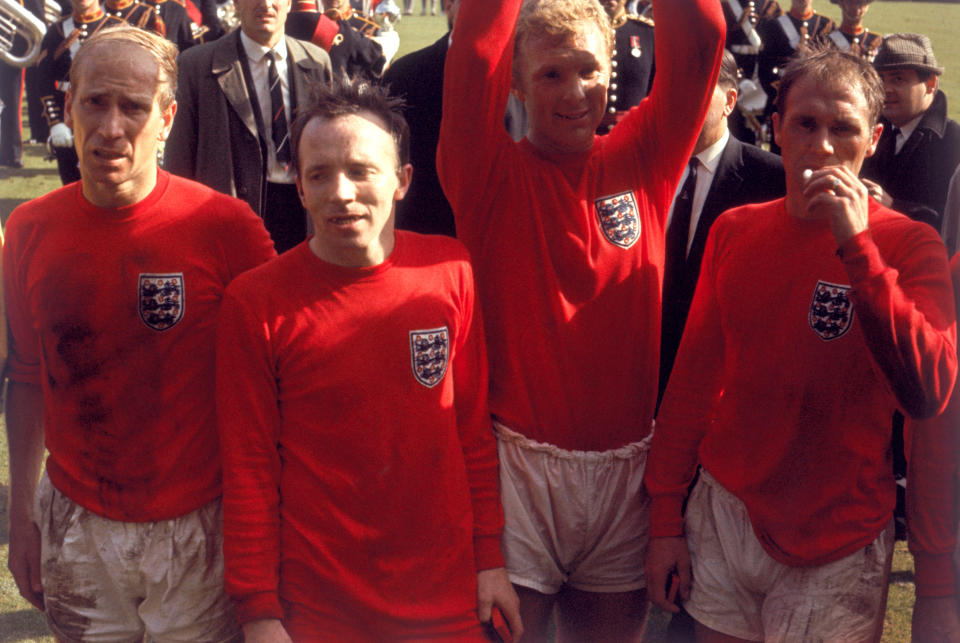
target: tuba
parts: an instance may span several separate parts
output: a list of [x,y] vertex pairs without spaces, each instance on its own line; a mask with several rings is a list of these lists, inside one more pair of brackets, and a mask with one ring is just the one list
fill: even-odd
[[[26,67],[31,65],[40,54],[41,43],[46,30],[45,24],[24,8],[15,0],[0,0],[0,59],[10,65],[17,67]],[[16,56],[12,51],[15,39],[19,35],[27,41],[27,48],[25,53]]]

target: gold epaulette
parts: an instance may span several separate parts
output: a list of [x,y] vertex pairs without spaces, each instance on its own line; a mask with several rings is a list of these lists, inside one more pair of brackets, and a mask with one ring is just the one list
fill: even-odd
[[652,27],[655,27],[654,20],[651,18],[646,16],[634,14],[627,14],[626,17],[627,19],[646,24]]

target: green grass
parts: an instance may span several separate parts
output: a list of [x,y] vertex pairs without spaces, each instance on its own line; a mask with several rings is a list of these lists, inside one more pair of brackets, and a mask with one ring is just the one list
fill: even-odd
[[[954,35],[960,24],[960,6],[925,2],[874,2],[866,19],[869,28],[878,32],[911,31],[925,33],[931,37],[940,63],[947,68],[940,85],[953,100],[950,109],[951,117],[960,119],[960,42]],[[20,598],[5,563],[7,553],[6,484],[8,477],[6,440],[5,433],[0,437],[0,562],[0,643],[27,641],[51,641],[42,615]],[[44,160],[45,150],[41,145],[27,144],[24,148],[24,170],[0,169],[0,218],[4,222],[17,205],[60,186],[54,162]],[[910,617],[913,604],[912,559],[903,544],[899,542],[894,559],[894,579],[891,585],[883,641],[888,643],[909,641]],[[445,17],[405,16],[397,26],[402,39],[398,56],[431,44],[446,31]],[[663,640],[657,633],[662,631],[664,618],[653,614],[650,635],[644,639],[651,642]],[[839,9],[825,0],[817,0],[817,9],[839,20]]]

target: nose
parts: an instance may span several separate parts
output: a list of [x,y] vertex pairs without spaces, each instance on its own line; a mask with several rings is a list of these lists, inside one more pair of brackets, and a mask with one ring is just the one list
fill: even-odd
[[813,143],[816,153],[826,156],[832,156],[834,153],[834,148],[830,131],[828,127],[823,127],[816,130],[815,138]]
[[586,94],[584,86],[584,81],[578,76],[574,76],[565,84],[564,99],[571,103],[577,104],[585,98]]
[[121,137],[123,133],[122,118],[122,114],[120,110],[117,106],[111,106],[109,109],[105,110],[99,123],[98,131],[102,137],[109,140]]
[[334,180],[333,191],[333,197],[336,201],[345,203],[355,201],[357,189],[354,183],[345,173],[341,172],[336,175]]

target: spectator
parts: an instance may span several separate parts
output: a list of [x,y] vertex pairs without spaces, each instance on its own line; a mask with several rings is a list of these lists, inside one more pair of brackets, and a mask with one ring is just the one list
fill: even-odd
[[291,0],[236,0],[240,29],[214,42],[190,49],[180,57],[179,111],[165,153],[165,165],[171,172],[199,181],[217,190],[243,199],[262,217],[278,251],[283,252],[304,240],[308,232],[306,216],[295,188],[288,133],[290,121],[295,108],[305,102],[308,87],[314,82],[331,78],[328,54],[319,48],[284,35],[284,26]]

